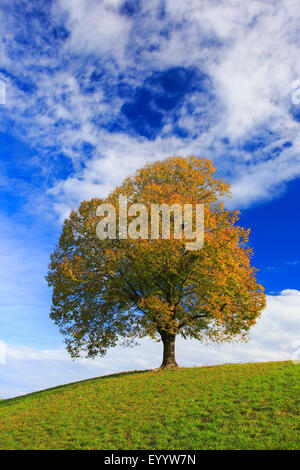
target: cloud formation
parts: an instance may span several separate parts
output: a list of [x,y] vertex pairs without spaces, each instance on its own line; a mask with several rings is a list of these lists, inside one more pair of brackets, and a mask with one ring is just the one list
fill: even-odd
[[[104,194],[145,162],[170,156],[195,154],[212,158],[217,166],[218,172],[233,183],[232,206],[246,207],[257,201],[272,198],[283,185],[300,175],[299,149],[299,108],[291,103],[292,82],[300,76],[298,57],[299,47],[297,1],[248,2],[192,1],[185,3],[175,0],[149,2],[129,0],[61,0],[54,2],[22,2],[22,8],[12,2],[2,2],[2,24],[1,73],[8,82],[7,105],[2,111],[2,129],[11,128],[9,123],[14,119],[14,133],[38,150],[36,161],[53,207],[62,217],[82,199]],[[58,171],[62,164],[65,171]]]

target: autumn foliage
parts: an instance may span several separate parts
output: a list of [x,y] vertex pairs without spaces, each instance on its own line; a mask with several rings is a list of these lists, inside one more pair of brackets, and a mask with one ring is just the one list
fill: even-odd
[[[203,341],[208,340],[220,342],[246,339],[250,327],[254,325],[265,305],[264,289],[256,282],[256,270],[250,263],[252,252],[247,244],[250,231],[236,225],[239,212],[226,210],[221,200],[230,195],[229,185],[220,179],[216,179],[211,161],[194,157],[185,158],[173,157],[147,165],[128,178],[105,199],[93,199],[85,202],[65,220],[58,246],[52,256],[47,279],[53,290],[53,302],[51,316],[58,325],[65,336],[68,349],[73,357],[79,357],[83,353],[90,357],[106,354],[107,349],[121,343],[125,345],[134,344],[138,338],[149,337],[163,342],[164,352],[162,367],[176,367],[174,348],[176,335]],[[148,207],[152,204],[204,204],[205,224],[204,244],[201,250],[186,251],[185,238],[175,239],[171,232],[170,239],[131,239],[99,240],[96,234],[96,228],[99,218],[96,214],[97,206],[106,201],[117,207],[119,195],[128,196],[128,204],[141,203]]]

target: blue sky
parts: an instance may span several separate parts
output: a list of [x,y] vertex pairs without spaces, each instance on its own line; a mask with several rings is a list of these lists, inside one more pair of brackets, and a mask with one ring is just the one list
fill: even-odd
[[0,365],[0,397],[12,396],[48,386],[119,370],[153,367],[160,362],[160,345],[148,342],[136,350],[115,349],[105,358],[71,362],[64,349],[63,339],[49,318],[51,294],[44,279],[50,254],[56,244],[64,217],[84,199],[104,195],[133,171],[148,162],[174,155],[207,157],[212,159],[219,175],[232,184],[232,198],[226,205],[241,211],[241,224],[252,229],[250,243],[254,250],[253,263],[260,269],[258,276],[268,295],[267,308],[254,330],[251,341],[245,346],[208,347],[191,342],[178,342],[178,362],[185,365],[247,360],[289,359],[299,338],[300,284],[299,214],[300,166],[300,104],[291,102],[300,76],[299,53],[299,9],[297,0],[275,1],[154,0],[150,2],[141,0],[2,0],[0,8],[0,79],[6,90],[6,103],[0,105],[0,296],[0,339],[6,346],[6,362]]

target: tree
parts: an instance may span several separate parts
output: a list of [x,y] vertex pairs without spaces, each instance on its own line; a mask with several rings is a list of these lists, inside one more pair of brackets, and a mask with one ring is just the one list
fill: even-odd
[[[265,306],[265,297],[262,286],[256,282],[256,269],[250,265],[252,252],[248,245],[249,231],[234,224],[238,219],[238,212],[225,209],[222,199],[230,195],[229,186],[221,179],[215,178],[211,161],[192,156],[188,158],[174,157],[147,165],[128,178],[105,199],[94,199],[82,202],[77,212],[73,210],[64,223],[58,246],[52,255],[47,278],[49,286],[53,286],[53,303],[50,315],[65,336],[67,348],[72,357],[104,355],[109,348],[118,344],[133,345],[138,338],[149,337],[163,342],[163,359],[161,367],[175,367],[175,339],[178,334],[185,338],[220,342],[247,339],[247,334]],[[143,203],[147,209],[152,204],[194,204],[204,204],[204,244],[200,250],[186,250],[186,237],[175,239],[174,232],[175,223],[171,224],[170,239],[163,239],[160,231],[157,239],[120,239],[118,230],[116,239],[99,240],[96,232],[100,217],[95,213],[99,204],[110,203],[117,208],[119,195],[127,196],[128,204]],[[118,228],[121,215],[118,209],[116,213]],[[135,218],[131,214],[128,224]]]

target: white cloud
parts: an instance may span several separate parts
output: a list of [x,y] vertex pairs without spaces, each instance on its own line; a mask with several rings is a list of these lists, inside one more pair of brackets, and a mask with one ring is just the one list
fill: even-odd
[[[230,178],[233,182],[233,196],[231,205],[235,207],[247,206],[256,201],[270,198],[277,193],[278,187],[300,175],[299,151],[300,143],[298,138],[299,124],[294,122],[289,113],[292,80],[299,75],[297,30],[299,25],[299,17],[296,13],[296,3],[292,0],[285,3],[251,2],[243,4],[239,2],[202,2],[192,1],[187,4],[171,0],[167,4],[168,21],[184,22],[185,26],[171,31],[169,40],[159,37],[159,47],[157,51],[149,53],[145,50],[143,67],[148,68],[150,59],[152,67],[161,69],[176,65],[196,65],[209,73],[213,80],[218,102],[216,122],[209,130],[194,140],[164,137],[149,142],[132,138],[112,135],[102,132],[98,136],[100,153],[80,177],[80,183],[76,177],[58,185],[53,191],[63,200],[56,206],[66,208],[78,202],[78,196],[103,195],[137,167],[142,166],[146,161],[163,158],[174,154],[207,156],[207,150],[221,136],[226,136],[233,142],[259,130],[261,125],[283,139],[291,139],[294,144],[293,148],[285,151],[281,157],[275,157],[266,162],[258,155],[256,161],[249,166],[249,153],[239,150],[238,161],[233,161],[233,156],[220,155],[212,154],[220,171],[234,163]],[[184,114],[184,107],[180,123],[197,132],[197,124],[192,115]],[[152,39],[154,43],[159,31],[152,24],[155,18],[155,9],[151,7],[145,29],[152,27]],[[206,48],[201,41],[209,35],[222,42],[222,46]],[[95,168],[99,168],[103,183],[95,184]],[[74,196],[71,204],[71,191]]]
[[80,52],[84,54],[93,53],[99,54],[104,53],[113,54],[116,59],[122,59],[126,45],[128,36],[130,29],[130,22],[126,17],[119,14],[119,9],[121,4],[121,0],[108,0],[102,1],[88,0],[59,0],[58,3],[59,8],[68,12],[68,18],[67,25],[71,32],[70,40],[68,45],[77,53]]
[[[40,150],[41,156],[54,146],[71,158],[75,168],[75,175],[66,181],[57,181],[50,191],[55,209],[63,216],[83,198],[104,194],[131,172],[148,161],[172,155],[195,155],[212,157],[220,173],[224,173],[233,183],[233,206],[247,206],[254,202],[272,197],[278,186],[299,176],[299,123],[295,122],[289,112],[293,81],[300,77],[298,32],[299,28],[297,1],[275,2],[204,1],[200,3],[196,0],[186,3],[178,0],[166,1],[166,15],[159,17],[160,2],[143,3],[142,15],[130,18],[120,13],[121,1],[59,0],[53,5],[51,22],[64,22],[71,33],[56,55],[44,56],[23,54],[19,61],[12,60],[3,47],[1,53],[5,66],[17,76],[30,73],[31,67],[40,66],[39,74],[31,73],[38,90],[32,95],[28,95],[11,83],[8,84],[7,111],[16,121],[16,131]],[[120,76],[135,87],[140,86],[150,73],[173,66],[194,66],[210,75],[215,98],[211,104],[213,119],[205,131],[199,124],[199,119],[207,120],[201,104],[201,94],[196,93],[187,99],[180,112],[179,123],[190,131],[194,138],[183,139],[169,135],[170,123],[166,116],[166,125],[154,142],[124,134],[111,134],[97,125],[115,119],[124,100],[113,94],[108,101],[102,86],[87,95],[79,85],[79,79],[85,81],[95,69],[95,63],[99,63],[109,71],[112,88],[118,81]],[[275,156],[265,163],[263,153],[256,152],[255,161],[251,161],[252,155],[240,148],[240,142],[259,131],[266,128],[283,142],[286,138],[293,142],[293,147],[285,150],[280,158]],[[16,26],[2,18],[3,32],[6,36],[6,44],[13,44],[15,28],[26,28],[26,24]],[[90,142],[95,148],[92,160],[88,160],[79,148],[83,140]],[[230,139],[229,151],[220,142],[222,136]],[[187,106],[188,100],[194,103],[194,115]],[[83,161],[86,167],[84,171],[80,165]],[[58,127],[60,120],[66,120]],[[93,55],[95,62],[89,61]],[[33,113],[28,118],[28,110]],[[48,171],[47,161],[44,171]]]
[[236,176],[231,188],[233,197],[228,203],[229,206],[236,208],[246,207],[259,200],[267,200],[276,197],[282,193],[283,184],[295,178],[300,176],[300,159],[299,154],[294,156],[294,151],[287,151],[273,160],[260,162],[256,164],[250,165],[247,172],[243,172]]
[[[111,349],[105,358],[99,357],[93,360],[81,359],[73,362],[64,350],[36,350],[26,347],[6,346],[6,364],[0,365],[2,382],[0,392],[0,396],[4,398],[26,393],[40,389],[87,378],[129,370],[137,370],[155,368],[161,363],[161,344],[143,340],[140,346],[128,349],[118,347]],[[299,352],[295,351],[295,346],[300,345],[300,291],[294,290],[284,290],[280,294],[267,296],[267,306],[261,317],[252,329],[250,342],[246,343],[218,345],[213,344],[205,345],[195,341],[188,341],[178,338],[176,349],[177,362],[184,367],[188,367],[218,364],[232,362],[254,362],[290,360]]]

